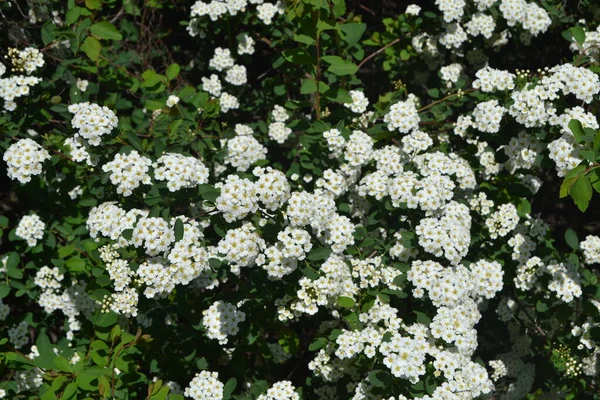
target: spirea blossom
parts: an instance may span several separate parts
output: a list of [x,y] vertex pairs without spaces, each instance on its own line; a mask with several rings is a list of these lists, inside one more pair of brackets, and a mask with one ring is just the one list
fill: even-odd
[[239,310],[233,305],[229,303],[221,301],[215,301],[208,309],[203,311],[203,324],[206,329],[206,334],[209,338],[218,340],[220,344],[226,344],[228,341],[228,336],[233,336],[239,332],[238,324],[244,321],[246,316],[244,312]]
[[197,373],[190,383],[188,387],[185,388],[184,394],[186,397],[190,397],[195,400],[223,400],[223,393],[224,385],[218,379],[218,372],[202,371]]
[[43,238],[45,226],[44,222],[40,218],[37,214],[32,214],[23,216],[19,222],[15,234],[19,237],[27,241],[28,246],[32,247],[36,246],[37,242]]
[[139,154],[136,150],[132,150],[129,154],[124,154],[120,153],[116,154],[114,160],[104,165],[101,169],[105,172],[110,172],[110,179],[112,184],[117,186],[117,193],[126,197],[131,195],[136,188],[143,184],[150,184],[151,182],[148,172],[152,164],[151,160]]
[[7,174],[11,179],[15,179],[22,183],[26,183],[31,181],[31,176],[42,174],[42,163],[46,160],[50,159],[49,153],[40,145],[31,139],[21,139],[9,147],[3,155],[3,159],[8,165]]
[[196,158],[175,153],[167,153],[159,158],[153,165],[156,180],[167,180],[167,186],[172,193],[182,188],[190,188],[200,184],[208,183],[209,170],[202,162]]

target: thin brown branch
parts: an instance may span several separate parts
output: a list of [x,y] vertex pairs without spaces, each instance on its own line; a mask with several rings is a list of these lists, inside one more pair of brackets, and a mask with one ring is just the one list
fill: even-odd
[[388,48],[399,42],[402,38],[398,38],[383,47],[368,56],[363,60],[359,63],[358,67],[359,71],[361,67],[368,61]]

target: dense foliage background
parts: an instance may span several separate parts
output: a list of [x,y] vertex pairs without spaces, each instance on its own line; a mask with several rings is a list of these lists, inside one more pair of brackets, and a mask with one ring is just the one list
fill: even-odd
[[1,0],[0,77],[0,188],[0,398],[23,399],[366,399],[599,399],[598,363],[600,332],[599,233],[600,137],[597,117],[600,91],[600,7],[595,1],[443,0],[417,2],[338,0],[220,0],[204,1],[156,0]]

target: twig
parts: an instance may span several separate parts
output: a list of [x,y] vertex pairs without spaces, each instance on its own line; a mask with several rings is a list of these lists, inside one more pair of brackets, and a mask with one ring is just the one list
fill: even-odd
[[361,67],[369,60],[384,51],[388,48],[399,42],[402,38],[398,38],[376,51],[367,57],[360,63],[359,62],[358,69],[360,70]]
[[457,96],[461,96],[466,93],[472,92],[478,90],[471,88],[473,89],[469,89],[451,94],[441,99],[435,101],[417,110],[419,113],[424,111],[430,108],[435,105],[445,101],[450,98]]

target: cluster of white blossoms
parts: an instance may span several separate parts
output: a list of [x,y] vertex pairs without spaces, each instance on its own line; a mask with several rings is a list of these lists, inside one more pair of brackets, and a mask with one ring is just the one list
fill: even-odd
[[369,104],[369,100],[362,91],[354,90],[350,90],[349,94],[352,100],[350,103],[345,103],[344,106],[348,108],[353,112],[358,114],[362,114],[366,111]]
[[519,222],[519,218],[516,207],[510,203],[500,205],[498,210],[493,213],[486,219],[485,224],[489,231],[491,239],[495,239],[499,236],[504,237],[514,230]]
[[478,89],[486,93],[497,91],[513,90],[515,86],[514,80],[517,79],[515,75],[507,71],[499,70],[487,66],[475,72],[476,78],[472,84],[473,88]]
[[252,224],[246,223],[240,228],[228,230],[226,236],[219,241],[217,248],[218,252],[224,255],[225,260],[230,263],[232,270],[239,272],[239,267],[247,267],[255,265],[257,258],[262,250],[266,247],[263,239],[258,234]]
[[[42,53],[37,49],[28,47],[22,50],[12,48],[8,48],[8,54],[4,57],[10,60],[13,72],[19,74],[4,78],[0,78],[0,95],[4,102],[4,109],[7,111],[14,111],[17,106],[15,99],[29,94],[31,87],[36,85],[43,80],[37,77],[27,76],[34,72],[45,64]],[[4,75],[6,71],[6,66],[0,62],[0,77]]]
[[155,179],[161,181],[167,181],[167,186],[170,191],[174,192],[182,188],[190,188],[200,184],[204,184],[208,182],[209,170],[200,160],[190,156],[185,156],[175,153],[166,153],[157,160],[153,165]]
[[272,112],[272,121],[268,127],[268,136],[275,141],[280,144],[284,143],[292,132],[291,128],[286,127],[285,123],[289,118],[287,112],[284,107],[277,105],[276,104]]
[[7,56],[4,58],[10,59],[12,65],[12,69],[14,72],[23,73],[30,75],[45,64],[42,53],[37,48],[28,47],[22,50],[19,50],[15,48],[9,48]]
[[401,101],[396,103],[391,106],[389,112],[384,117],[384,121],[387,125],[389,130],[392,131],[397,130],[402,133],[407,133],[418,128],[420,120],[417,109],[418,101],[417,97],[411,94],[410,94],[406,101]]
[[172,107],[176,106],[179,103],[180,99],[179,97],[174,95],[170,95],[167,99],[166,104],[166,106],[171,108]]
[[118,119],[113,111],[107,107],[92,103],[86,102],[69,105],[68,110],[74,115],[71,121],[72,127],[79,130],[74,137],[79,137],[85,140],[88,145],[95,146],[100,145],[102,136],[109,134],[113,129],[117,127]]
[[249,126],[241,124],[236,124],[235,129],[236,136],[232,138],[222,140],[222,144],[227,148],[227,153],[225,159],[225,163],[230,165],[240,171],[246,171],[254,163],[265,158],[267,154],[267,148],[260,143],[257,139],[253,137],[253,130]]
[[493,16],[482,13],[477,13],[472,16],[470,21],[466,23],[467,33],[472,36],[476,36],[480,35],[487,39],[491,38],[496,26]]
[[444,21],[447,23],[460,20],[464,13],[464,9],[466,4],[464,0],[436,0],[435,3],[443,14]]
[[[242,65],[236,65],[229,49],[217,47],[213,56],[209,61],[209,67],[219,72],[225,72],[225,81],[234,86],[240,86],[247,83],[247,74],[246,67]],[[223,91],[222,84],[219,78],[216,74],[212,74],[209,78],[203,77],[202,82],[203,90],[210,94],[214,97],[219,99],[222,113],[226,113],[230,110],[239,108],[240,103],[237,97],[227,92]]]
[[203,311],[203,317],[202,322],[207,331],[206,332],[207,337],[218,340],[221,345],[228,343],[228,336],[232,336],[238,333],[239,330],[238,325],[245,320],[246,314],[242,311],[238,310],[235,306],[229,303],[221,301],[215,301],[208,309]]
[[535,256],[518,265],[517,275],[514,279],[515,286],[519,289],[524,291],[542,287],[539,281],[544,274],[550,275],[550,280],[547,287],[550,291],[555,292],[557,297],[564,302],[571,302],[576,297],[580,297],[582,294],[579,275],[574,265],[570,261],[564,262],[560,262],[550,259],[544,263],[539,257]]
[[482,132],[495,133],[499,131],[501,121],[506,109],[499,104],[498,100],[490,100],[488,101],[477,104],[473,112],[473,127]]
[[7,173],[9,178],[17,180],[22,183],[26,183],[31,181],[31,176],[42,174],[42,163],[46,160],[50,159],[50,154],[40,145],[31,139],[21,139],[10,146],[3,155],[3,159],[7,165]]
[[223,393],[224,385],[218,379],[218,372],[202,371],[197,373],[190,383],[188,387],[185,388],[184,394],[186,397],[190,397],[195,400],[223,400]]
[[450,88],[454,83],[458,82],[458,81],[463,70],[463,66],[458,63],[453,63],[440,68],[441,79],[445,82],[447,87]]
[[300,400],[300,396],[295,391],[294,387],[290,381],[282,381],[275,383],[272,387],[267,390],[266,394],[261,394],[256,400]]
[[20,221],[15,232],[16,236],[23,239],[27,241],[28,246],[32,247],[36,246],[37,242],[42,239],[44,234],[45,224],[38,215],[34,214],[23,216]]
[[192,37],[200,33],[195,25],[197,24],[199,18],[207,16],[214,22],[226,16],[234,16],[240,13],[247,12],[247,8],[249,4],[257,5],[256,9],[258,18],[267,25],[271,24],[273,18],[277,13],[281,14],[284,10],[284,6],[281,2],[273,3],[264,2],[264,0],[212,0],[208,2],[199,0],[191,6],[191,15],[192,20],[188,31]]
[[117,186],[117,193],[126,197],[131,195],[136,188],[143,184],[147,185],[151,183],[150,176],[148,172],[153,162],[148,158],[140,155],[135,149],[128,154],[117,153],[112,161],[105,164],[101,169],[105,172],[110,172],[110,179],[112,184]]
[[592,264],[600,263],[600,237],[593,235],[588,235],[584,240],[580,242],[580,247],[583,252],[584,258],[584,262],[589,265]]

